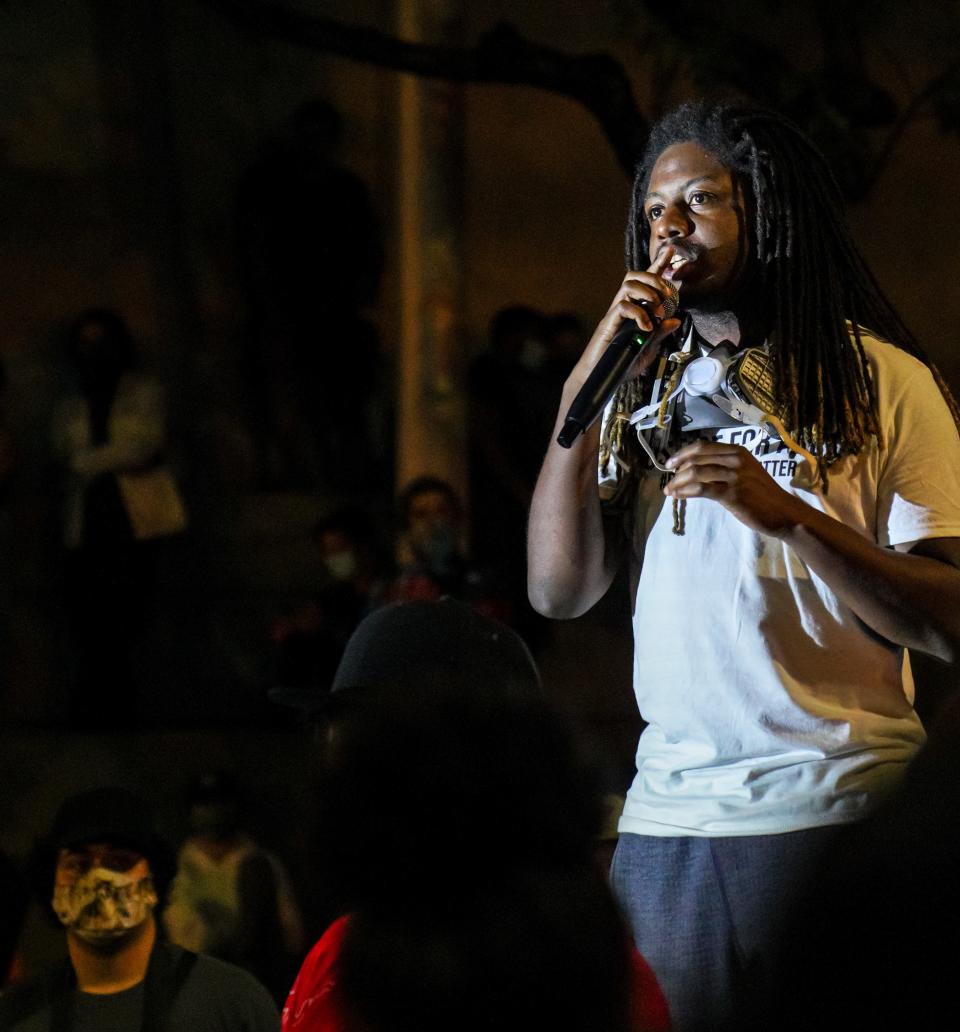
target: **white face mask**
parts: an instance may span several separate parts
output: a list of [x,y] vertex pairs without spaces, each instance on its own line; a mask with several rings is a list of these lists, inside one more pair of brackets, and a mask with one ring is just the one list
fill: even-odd
[[87,871],[70,884],[55,886],[52,901],[53,908],[62,924],[81,938],[93,944],[108,942],[120,937],[145,922],[158,901],[151,877],[134,878],[127,874],[97,866]]
[[349,549],[328,554],[323,560],[326,568],[331,577],[338,581],[346,581],[351,579],[356,575],[357,565],[355,553]]
[[528,371],[535,371],[542,367],[547,357],[547,349],[543,342],[535,338],[528,338],[523,342],[519,355],[519,364]]

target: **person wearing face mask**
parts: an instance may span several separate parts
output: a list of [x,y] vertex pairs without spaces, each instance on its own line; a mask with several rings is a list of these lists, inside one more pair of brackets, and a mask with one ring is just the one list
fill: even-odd
[[324,517],[314,527],[312,536],[317,548],[325,576],[318,590],[308,598],[301,598],[273,619],[270,632],[274,647],[274,681],[281,686],[313,685],[330,682],[348,639],[361,620],[382,602],[387,580],[387,567],[370,520],[364,511],[352,506],[343,506]]
[[412,480],[399,495],[398,506],[401,534],[401,550],[405,552],[398,575],[386,592],[386,601],[436,601],[446,596],[466,602],[483,615],[509,623],[512,613],[508,596],[497,587],[489,573],[473,564],[467,555],[462,543],[463,506],[452,486],[439,478],[424,476]]
[[152,826],[146,802],[122,788],[108,787],[73,795],[57,811],[50,832],[35,848],[31,870],[39,897],[64,931],[68,958],[61,966],[0,996],[0,1027],[7,1032],[276,1032],[279,1016],[267,990],[248,973],[224,962],[185,951],[164,941],[155,915],[170,876],[171,856]]

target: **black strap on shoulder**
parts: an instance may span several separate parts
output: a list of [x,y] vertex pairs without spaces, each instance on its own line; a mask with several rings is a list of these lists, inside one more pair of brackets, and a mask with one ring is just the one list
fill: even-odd
[[50,1023],[50,1032],[70,1032],[73,1024],[73,997],[76,986],[76,980],[72,965],[69,961],[64,961],[45,981],[47,987],[51,1018]]
[[177,1032],[167,1027],[174,1003],[196,962],[198,955],[158,940],[153,949],[146,977],[143,1019],[140,1032]]

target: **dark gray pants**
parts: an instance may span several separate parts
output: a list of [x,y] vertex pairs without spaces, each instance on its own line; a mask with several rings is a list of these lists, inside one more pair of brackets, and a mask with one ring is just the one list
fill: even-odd
[[784,935],[788,935],[792,909],[837,834],[837,828],[821,828],[775,835],[713,838],[621,835],[611,869],[611,885],[631,926],[638,949],[652,967],[669,1002],[675,1032],[720,1032],[771,1027],[765,1017],[776,1004],[776,989],[782,976],[777,959]]

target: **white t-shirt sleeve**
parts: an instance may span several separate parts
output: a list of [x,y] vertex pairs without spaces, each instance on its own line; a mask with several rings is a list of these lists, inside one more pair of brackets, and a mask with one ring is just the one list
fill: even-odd
[[948,407],[929,369],[917,363],[909,376],[902,382],[896,396],[889,399],[890,405],[883,427],[885,447],[882,453],[878,488],[877,531],[878,543],[884,546],[902,545],[929,538],[960,536],[960,436]]

